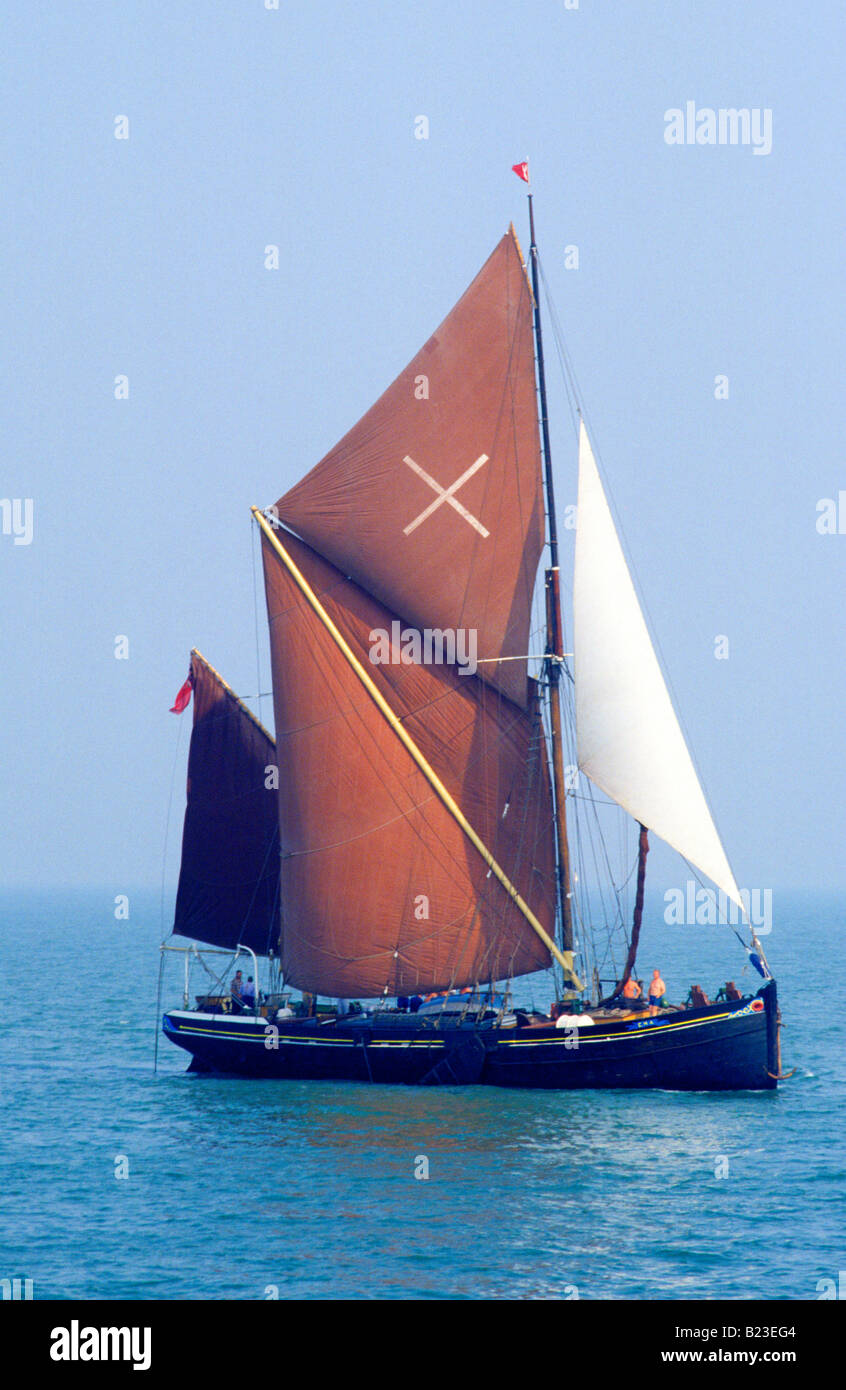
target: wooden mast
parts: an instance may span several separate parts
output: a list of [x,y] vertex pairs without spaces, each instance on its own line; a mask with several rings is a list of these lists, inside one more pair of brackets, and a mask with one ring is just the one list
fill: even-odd
[[638,864],[636,894],[633,918],[632,934],[623,973],[611,994],[599,1000],[599,1007],[606,1005],[619,996],[632,974],[634,967],[638,948],[644,902],[646,860],[649,850],[648,829],[640,822],[639,827]]
[[534,325],[547,512],[550,564],[545,577],[547,634],[545,672],[548,688],[552,743],[552,761],[559,899],[561,907],[562,949],[572,952],[573,948],[569,850],[567,836],[562,727],[559,692],[563,646],[556,511],[555,507],[540,310],[539,272],[533,213],[533,195],[529,192],[530,251],[534,306]]
[[649,849],[647,828],[640,823],[638,854],[638,868],[632,934],[623,976],[617,988],[621,990],[629,979],[634,968],[638,946],[643,913],[646,860]]

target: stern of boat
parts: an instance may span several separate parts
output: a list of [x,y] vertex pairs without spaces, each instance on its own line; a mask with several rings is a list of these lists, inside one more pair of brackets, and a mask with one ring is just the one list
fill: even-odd
[[780,1027],[780,1012],[778,1002],[777,985],[775,979],[770,979],[757,994],[764,1002],[767,1027],[767,1089],[776,1089],[781,1075],[781,1055],[779,1031]]

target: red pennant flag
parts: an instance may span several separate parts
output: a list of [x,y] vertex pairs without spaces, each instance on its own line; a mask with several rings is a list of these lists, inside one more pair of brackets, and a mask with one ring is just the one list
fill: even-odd
[[193,680],[190,674],[177,694],[174,704],[171,708],[170,712],[181,714],[190,702],[193,685]]
[[527,160],[514,165],[512,169],[516,174],[528,184],[529,182],[529,168]]

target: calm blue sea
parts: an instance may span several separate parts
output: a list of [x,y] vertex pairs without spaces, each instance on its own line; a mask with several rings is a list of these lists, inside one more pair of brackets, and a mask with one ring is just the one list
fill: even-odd
[[[712,1298],[815,1299],[818,1282],[846,1269],[842,970],[844,903],[832,897],[775,893],[773,930],[764,943],[782,991],[784,1063],[798,1072],[777,1094],[553,1093],[209,1080],[186,1075],[187,1055],[161,1040],[158,1073],[153,1073],[160,910],[158,894],[131,894],[129,921],[115,921],[113,893],[6,894],[0,900],[5,988],[2,1028],[3,1121],[0,1154],[0,1278],[32,1278],[35,1298],[488,1298],[677,1299]],[[712,991],[730,975],[745,985],[742,954],[724,928],[667,929],[657,907],[647,922],[641,966],[661,965],[673,997],[694,978]],[[181,1004],[179,971],[171,969],[164,1004]],[[429,1179],[414,1177],[420,1155],[428,1159]]]

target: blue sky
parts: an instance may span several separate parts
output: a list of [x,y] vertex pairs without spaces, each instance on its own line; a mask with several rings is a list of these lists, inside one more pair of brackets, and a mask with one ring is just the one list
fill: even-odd
[[[174,873],[188,733],[168,711],[196,644],[239,692],[257,691],[253,553],[248,505],[270,503],[338,439],[403,367],[458,297],[512,219],[528,247],[524,191],[509,166],[530,158],[541,252],[607,485],[739,883],[839,887],[846,881],[843,720],[845,535],[818,534],[816,503],[844,488],[844,19],[841,7],[712,3],[480,3],[264,5],[264,0],[4,5],[2,298],[5,310],[1,497],[33,499],[32,544],[0,534],[3,666],[0,688],[4,805],[0,882],[154,885],[161,875],[166,809],[176,759],[169,870]],[[691,99],[700,107],[771,108],[774,149],[763,158],[748,147],[667,146],[663,113]],[[558,509],[575,500],[575,444],[548,328]],[[264,269],[265,245],[280,246],[280,270]],[[716,375],[729,376],[729,400],[714,400]],[[729,636],[729,660],[714,659],[715,636]],[[116,635],[129,637],[129,660],[114,659]],[[129,399],[114,399],[116,375],[129,376]],[[579,270],[565,269],[565,246],[579,246]],[[116,116],[129,117],[129,140],[114,139]],[[414,139],[416,116],[429,118],[429,139]]]

